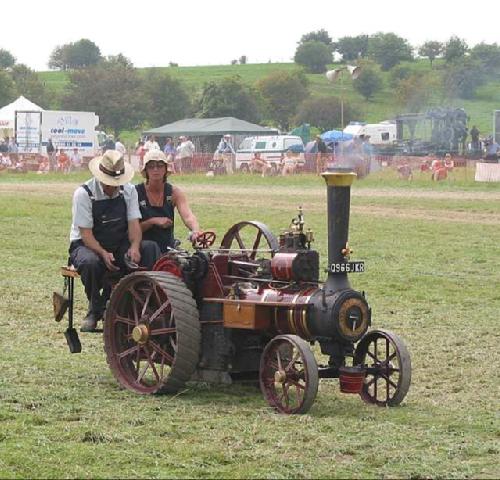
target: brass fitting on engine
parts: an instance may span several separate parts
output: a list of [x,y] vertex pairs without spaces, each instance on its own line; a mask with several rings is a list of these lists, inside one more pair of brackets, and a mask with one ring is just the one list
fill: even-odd
[[348,243],[347,242],[345,248],[341,250],[342,255],[347,258],[351,257],[350,256],[353,252],[354,251],[350,248]]

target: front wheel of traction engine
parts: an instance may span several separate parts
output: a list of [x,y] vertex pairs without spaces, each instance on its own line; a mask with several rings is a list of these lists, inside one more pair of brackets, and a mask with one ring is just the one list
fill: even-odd
[[109,302],[104,323],[104,345],[108,363],[113,374],[121,386],[140,394],[150,394],[175,392],[182,388],[191,377],[196,368],[199,358],[201,335],[200,331],[198,309],[190,291],[181,279],[169,273],[161,272],[137,272],[124,277],[114,289]]
[[313,404],[317,394],[319,380],[318,367],[314,356],[308,344],[302,339],[295,335],[280,335],[269,341],[262,354],[260,365],[259,377],[261,390],[269,405],[279,412],[287,414],[302,414],[307,412]]
[[365,402],[384,407],[399,405],[405,397],[409,389],[411,381],[411,360],[409,352],[403,340],[395,334],[385,330],[378,329],[370,331],[361,339],[356,347],[353,361],[355,365],[360,365],[366,367],[366,377],[360,395]]

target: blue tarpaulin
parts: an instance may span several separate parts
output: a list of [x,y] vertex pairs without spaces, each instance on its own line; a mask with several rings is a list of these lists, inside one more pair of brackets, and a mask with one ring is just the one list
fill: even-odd
[[351,140],[353,139],[353,135],[348,133],[345,133],[341,131],[337,130],[330,130],[332,131],[328,131],[321,134],[321,138],[324,142],[328,143],[333,142],[339,142]]

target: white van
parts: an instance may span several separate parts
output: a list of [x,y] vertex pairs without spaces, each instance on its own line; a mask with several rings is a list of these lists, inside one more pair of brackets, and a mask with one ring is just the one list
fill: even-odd
[[268,136],[246,137],[239,146],[236,152],[235,159],[235,166],[236,170],[245,172],[249,171],[250,163],[255,153],[259,153],[261,158],[266,160],[271,166],[271,170],[275,172],[279,170],[280,165],[285,153],[290,147],[294,147],[294,150],[298,151],[297,156],[297,163],[302,166],[305,162],[304,153],[304,146],[301,137],[288,135],[276,135],[274,136]]
[[370,135],[370,143],[373,145],[391,145],[397,140],[396,124],[389,121],[385,121],[377,124],[366,124],[358,122],[351,122],[343,131],[357,137],[364,135]]

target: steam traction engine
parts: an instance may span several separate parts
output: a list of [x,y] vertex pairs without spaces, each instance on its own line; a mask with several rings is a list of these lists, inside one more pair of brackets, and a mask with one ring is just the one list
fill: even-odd
[[[305,230],[302,212],[293,220],[289,230],[277,239],[264,224],[257,222],[242,222],[235,225],[226,233],[219,248],[210,249],[216,236],[209,231],[200,239],[194,254],[174,249],[160,258],[152,271],[133,273],[123,278],[114,289],[109,302],[104,323],[104,338],[108,364],[120,385],[138,393],[151,394],[179,391],[188,380],[229,383],[235,379],[258,374],[261,389],[268,403],[281,413],[303,413],[308,411],[316,397],[319,378],[339,378],[342,392],[360,394],[364,401],[381,406],[395,406],[401,402],[409,389],[411,374],[410,356],[402,340],[394,334],[383,330],[368,330],[371,323],[371,310],[364,296],[351,288],[347,273],[364,271],[364,262],[349,262],[348,230],[350,203],[350,187],[356,175],[348,170],[339,169],[324,173],[328,191],[328,275],[325,283],[319,283],[319,254],[310,248],[313,236],[311,231]],[[318,366],[309,345],[317,344],[329,360],[327,365]]]

